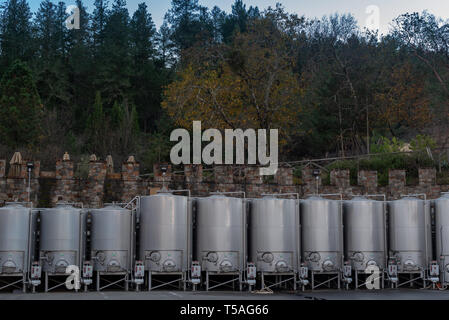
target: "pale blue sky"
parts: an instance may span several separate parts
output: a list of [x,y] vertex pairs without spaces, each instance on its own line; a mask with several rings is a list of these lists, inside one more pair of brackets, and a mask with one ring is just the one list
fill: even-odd
[[[342,13],[353,13],[363,28],[369,15],[366,12],[366,8],[371,5],[376,5],[380,10],[380,30],[384,33],[388,31],[388,26],[392,19],[405,12],[410,12],[427,10],[436,15],[445,19],[449,19],[449,0],[339,0],[280,0],[276,1],[266,0],[245,0],[248,7],[251,5],[264,9],[270,6],[275,6],[276,2],[282,3],[288,12],[295,13],[309,17],[320,17],[337,12]],[[170,7],[171,0],[127,0],[128,7],[131,15],[137,7],[138,3],[144,2],[147,4],[155,22],[158,27],[162,24],[163,18],[165,14]],[[229,13],[234,0],[199,0],[200,4],[211,8],[216,5]],[[41,0],[28,0],[34,13],[38,7]],[[88,5],[89,12],[92,12],[93,4],[94,0],[84,0],[85,5]],[[68,5],[74,4],[75,0],[62,0]],[[60,0],[52,0],[56,3]],[[108,0],[111,4],[113,0]]]

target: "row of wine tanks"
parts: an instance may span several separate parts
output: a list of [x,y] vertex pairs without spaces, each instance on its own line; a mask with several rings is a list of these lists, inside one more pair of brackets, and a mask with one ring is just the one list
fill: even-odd
[[[376,265],[381,269],[385,269],[388,257],[397,259],[399,273],[426,269],[432,257],[430,202],[411,197],[389,202],[389,235],[387,235],[385,202],[359,197],[344,202],[326,199],[317,196],[301,200],[276,198],[271,196],[247,201],[243,199],[218,195],[197,199],[165,193],[140,198],[139,216],[140,222],[138,259],[144,261],[145,270],[157,272],[187,272],[193,259],[199,261],[203,271],[220,273],[233,272],[243,272],[247,261],[255,262],[258,272],[297,272],[301,262],[305,263],[312,272],[328,272],[341,270],[345,258],[350,261],[354,270],[365,270],[368,265]],[[65,204],[61,204],[51,209],[31,210],[20,204],[9,204],[0,209],[0,275],[27,273],[32,261],[39,260],[43,271],[52,274],[65,273],[66,266],[73,265],[81,266],[86,256],[86,236],[90,232],[90,247],[89,254],[95,271],[112,272],[131,270],[136,256],[134,238],[135,223],[133,211],[116,206],[108,206],[102,209],[84,210]],[[447,265],[449,264],[449,196],[445,195],[435,201],[436,254],[445,281],[449,280]],[[36,233],[39,234],[39,251],[34,250]],[[36,212],[39,212],[39,230],[36,230]],[[192,206],[196,202],[196,214],[192,215]]]
[[[133,232],[133,216],[131,211],[114,205],[108,205],[101,209],[83,210],[67,204],[59,204],[54,208],[40,210],[39,255],[42,267],[42,271],[51,274],[65,274],[67,267],[71,265],[81,266],[88,257],[92,260],[93,270],[101,272],[118,272],[130,270],[132,264]],[[87,234],[90,234],[90,252],[86,252]]]
[[[398,272],[417,272],[427,269],[432,259],[431,201],[425,201],[415,197],[405,197],[399,200],[384,202],[357,196],[349,201],[337,201],[315,196],[303,200],[285,199],[272,196],[248,200],[220,195],[196,199],[196,214],[192,216],[192,204],[190,198],[168,194],[159,195],[141,198],[141,222],[140,257],[145,260],[145,270],[154,271],[186,270],[193,259],[199,261],[203,271],[216,272],[235,272],[244,270],[247,261],[255,263],[257,271],[271,273],[297,272],[302,262],[313,272],[337,272],[342,269],[345,260],[349,261],[354,271],[365,271],[368,266],[376,266],[383,271],[387,266],[388,260],[393,258],[398,267]],[[442,274],[449,281],[448,271],[449,259],[449,195],[435,200],[436,254],[441,268],[445,270]],[[387,206],[389,212],[387,221]]]
[[[133,245],[133,216],[131,210],[127,210],[117,206],[107,206],[102,209],[88,210],[77,208],[69,204],[60,203],[53,208],[45,209],[29,209],[24,204],[10,203],[0,209],[0,275],[9,275],[30,273],[31,267],[31,262],[38,261],[42,271],[51,275],[65,274],[68,266],[82,266],[87,257],[92,258],[94,270],[113,272],[130,270],[133,259],[132,251]],[[85,251],[88,237],[90,241],[90,252]]]

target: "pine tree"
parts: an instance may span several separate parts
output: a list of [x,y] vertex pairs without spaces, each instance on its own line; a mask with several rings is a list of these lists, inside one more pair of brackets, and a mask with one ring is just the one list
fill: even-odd
[[108,0],[95,0],[94,5],[95,8],[93,12],[92,23],[93,49],[94,53],[98,55],[99,48],[103,45],[104,41],[104,31],[106,26],[108,14]]
[[197,36],[200,30],[198,21],[200,13],[200,7],[197,0],[172,0],[172,6],[166,16],[166,20],[171,26],[171,38],[179,52],[193,46],[197,40]]
[[122,102],[125,98],[130,88],[131,65],[130,44],[130,28],[129,24],[130,20],[125,0],[115,0],[110,13],[107,18],[107,22],[104,31],[104,45],[100,48],[101,64],[97,83],[101,92],[103,97],[106,97],[105,104],[106,109],[112,108],[114,101]]
[[138,5],[138,8],[134,14],[131,23],[131,38],[133,49],[134,62],[137,66],[148,62],[149,58],[153,56],[155,48],[154,47],[154,39],[156,31],[154,23],[152,19],[151,14],[148,13],[146,3],[142,3]]
[[46,66],[50,63],[52,63],[56,57],[56,53],[58,44],[58,40],[56,37],[57,29],[58,31],[56,6],[49,0],[45,0],[41,2],[41,3],[36,16],[35,23],[34,21],[36,32],[37,42],[39,46],[39,62]]
[[30,9],[26,0],[8,0],[4,5],[1,14],[0,24],[1,42],[0,42],[2,56],[1,54],[3,69],[4,71],[15,59],[28,60],[32,55],[32,28],[30,20],[32,16]]
[[41,126],[42,112],[42,105],[35,85],[33,79],[31,71],[25,63],[19,61],[15,61],[3,76],[0,85],[0,134],[2,142],[10,147],[15,148],[27,146],[32,147],[37,146],[42,134]]

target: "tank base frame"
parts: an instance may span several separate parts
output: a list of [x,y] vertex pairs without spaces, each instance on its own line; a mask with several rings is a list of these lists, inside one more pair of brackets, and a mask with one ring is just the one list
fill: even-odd
[[[282,288],[284,284],[286,290],[289,281],[293,284],[293,290],[296,291],[298,282],[297,279],[297,273],[295,272],[287,272],[283,273],[273,272],[260,272],[261,286],[261,290],[268,289],[266,288],[270,289],[274,287],[277,288]],[[267,281],[266,280],[266,277],[275,277],[275,283]],[[290,277],[286,279],[282,279],[283,276],[288,276]],[[265,285],[265,281],[270,285],[267,286]]]
[[[235,289],[235,282],[238,281],[239,285],[239,291],[243,291],[243,274],[240,272],[232,272],[220,273],[216,272],[206,271],[205,273],[205,277],[206,291],[209,291],[216,288],[224,286],[229,286],[230,288],[229,284],[232,283],[232,288]],[[229,280],[222,282],[211,280],[211,276],[214,277],[230,276],[233,277],[231,280]],[[211,286],[211,282],[215,283],[213,284],[215,285]]]
[[[427,287],[427,280],[425,276],[426,272],[421,270],[421,271],[399,272],[398,271],[397,278],[397,282],[391,282],[391,288],[397,289],[404,286],[408,284],[412,287],[413,287],[413,285],[418,283],[419,279],[423,281],[422,287],[425,288]],[[408,279],[404,280],[404,279],[408,274]],[[403,281],[400,280],[402,279]]]
[[[96,271],[96,291],[101,291],[112,286],[117,286],[127,291],[129,290],[129,272],[124,271],[122,272],[106,272]],[[104,276],[113,277],[117,278],[118,279],[113,281],[105,279]],[[104,282],[107,282],[107,284],[103,286],[101,286],[101,280],[102,278]],[[124,285],[120,285],[123,281]]]
[[[44,292],[49,292],[55,289],[63,286],[66,285],[66,280],[69,275],[64,273],[54,273],[44,272]],[[49,286],[50,282],[52,282],[56,284],[52,287]],[[56,280],[61,278],[63,278],[62,282],[58,280]],[[73,289],[78,293],[78,289]]]
[[[341,289],[341,281],[342,275],[340,271],[325,272],[317,271],[310,271],[311,276],[311,280],[310,285],[311,285],[311,289],[314,290],[317,288],[325,285],[328,284],[329,289],[331,284],[331,282],[336,280],[338,289]],[[328,276],[328,279],[323,281],[318,281],[316,280],[316,276],[322,277],[323,276]]]
[[[10,274],[1,274],[0,277],[0,291],[4,290],[4,289],[12,287],[17,289],[21,289],[23,293],[26,293],[27,283],[27,278],[25,273],[14,273]],[[22,286],[19,286],[21,282]],[[13,280],[11,281],[6,281],[8,280]]]
[[[182,283],[182,290],[186,292],[187,286],[187,272],[161,272],[147,271],[146,274],[148,292],[159,288],[168,286],[175,287],[174,284],[179,283],[179,290]],[[174,280],[166,281],[162,281],[161,278],[166,276],[179,276]],[[153,281],[159,283],[155,286],[153,286]]]

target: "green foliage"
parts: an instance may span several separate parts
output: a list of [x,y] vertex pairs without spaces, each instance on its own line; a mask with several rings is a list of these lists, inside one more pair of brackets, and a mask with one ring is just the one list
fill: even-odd
[[96,151],[103,151],[104,142],[104,138],[106,133],[106,118],[103,109],[103,105],[102,98],[100,92],[96,93],[95,101],[90,114],[87,121],[86,134],[88,138],[89,142],[88,141],[90,151],[93,153]]
[[154,163],[168,162],[169,158],[171,147],[167,142],[170,138],[159,133],[155,133],[157,134],[150,135],[148,139],[143,157],[143,166],[145,172],[152,172]]
[[34,83],[31,71],[25,63],[19,61],[15,61],[3,76],[0,85],[0,91],[1,95],[0,102],[0,135],[3,143],[13,148],[24,147],[36,147],[41,138],[42,132],[41,123],[43,110],[37,90]]
[[381,137],[377,142],[371,146],[371,153],[387,153],[400,152],[402,147],[404,146],[404,142],[394,137],[391,140],[385,137]]
[[432,149],[436,148],[437,145],[435,141],[432,137],[425,135],[417,135],[411,142],[410,144],[413,151],[424,151],[428,148]]

